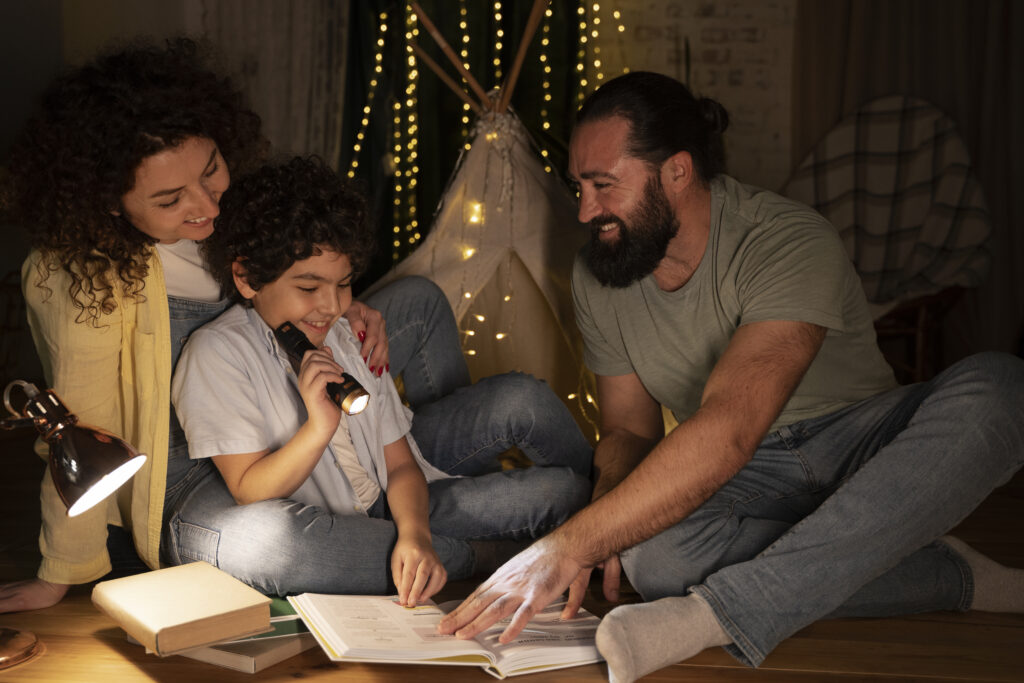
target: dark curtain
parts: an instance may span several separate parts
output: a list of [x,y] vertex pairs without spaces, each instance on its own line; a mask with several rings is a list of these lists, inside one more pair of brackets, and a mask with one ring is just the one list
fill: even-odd
[[[406,95],[405,3],[368,0],[351,5],[348,78],[346,85],[342,152],[339,166],[343,173],[350,167],[356,133],[360,125],[374,69],[374,55],[379,32],[378,16],[387,11],[388,25],[383,56],[383,72],[373,100],[369,126],[358,157],[357,178],[363,182],[371,201],[378,239],[377,256],[359,285],[362,289],[393,266],[394,182],[388,158],[391,154],[393,125],[392,102]],[[541,29],[534,35],[513,95],[512,106],[536,141],[549,150],[552,165],[559,173],[564,169],[567,140],[575,107],[575,53],[577,46],[576,3],[554,2],[546,53],[553,70],[549,77],[553,99],[547,106],[550,127],[546,132],[541,126],[543,72],[538,58],[541,47]],[[418,155],[417,214],[420,232],[425,238],[439,201],[465,142],[462,101],[423,64],[418,62]],[[503,48],[495,51],[496,22],[493,13],[493,2],[466,0],[470,72],[486,91],[496,87],[493,59],[501,59],[503,79],[511,68],[533,3],[507,0],[502,3]],[[422,0],[421,7],[457,54],[461,43],[460,4],[454,0]],[[439,66],[461,83],[457,73],[422,25],[417,43]],[[411,252],[416,245],[402,244],[400,258]]]
[[1024,343],[1024,205],[1019,188],[1024,181],[1024,131],[1024,51],[1018,42],[1024,38],[1024,3],[1012,0],[801,0],[798,5],[794,58],[793,159],[797,164],[823,135],[844,116],[877,96],[899,93],[928,99],[956,121],[986,194],[993,225],[991,274],[984,284],[968,292],[946,319],[944,341],[946,363],[981,350],[1019,351]]

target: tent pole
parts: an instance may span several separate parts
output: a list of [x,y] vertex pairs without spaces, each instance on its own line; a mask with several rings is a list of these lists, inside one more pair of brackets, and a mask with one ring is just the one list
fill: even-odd
[[433,60],[419,46],[415,41],[410,41],[410,45],[414,52],[441,80],[446,85],[468,105],[475,114],[479,115],[481,111],[480,105],[475,101]]
[[492,104],[487,94],[458,58],[455,53],[416,1],[411,3],[413,10],[430,35],[480,99],[483,109],[492,109]]
[[514,88],[522,67],[528,47],[541,21],[542,15],[548,4],[548,0],[534,0],[524,33],[520,42],[512,68],[501,90],[500,98],[494,110],[498,113],[504,113],[508,108]]

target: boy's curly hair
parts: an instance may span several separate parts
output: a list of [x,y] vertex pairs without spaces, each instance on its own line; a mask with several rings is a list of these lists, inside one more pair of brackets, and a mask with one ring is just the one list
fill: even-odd
[[170,39],[164,47],[142,42],[98,56],[93,62],[57,78],[43,94],[38,109],[12,148],[9,165],[12,173],[0,197],[7,218],[29,230],[31,244],[44,254],[38,284],[43,286],[50,273],[62,268],[71,276],[69,295],[82,312],[77,319],[97,324],[100,315],[115,310],[115,287],[129,297],[140,296],[147,270],[146,259],[152,239],[112,212],[120,208],[121,197],[133,187],[136,169],[146,157],[177,146],[190,137],[207,137],[216,143],[232,171],[241,172],[258,164],[268,146],[260,133],[260,118],[247,107],[240,91],[231,81],[207,68],[208,51],[189,39]]
[[367,205],[363,193],[356,182],[341,178],[318,157],[312,156],[267,165],[247,176],[235,180],[221,198],[220,209],[213,234],[202,243],[202,249],[210,270],[225,292],[241,302],[242,297],[235,289],[231,266],[237,259],[244,263],[248,283],[255,291],[276,280],[295,262],[309,258],[324,248],[346,255],[353,269],[353,280],[365,271],[374,250],[374,237],[367,220]]

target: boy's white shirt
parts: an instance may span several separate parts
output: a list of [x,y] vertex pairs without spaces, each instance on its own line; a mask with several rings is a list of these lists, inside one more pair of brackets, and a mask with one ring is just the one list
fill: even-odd
[[[178,362],[172,384],[172,399],[189,444],[190,458],[278,449],[294,436],[306,419],[306,409],[299,394],[292,369],[271,330],[254,309],[236,305],[192,334]],[[412,454],[428,482],[450,477],[425,461],[410,433],[412,413],[402,402],[388,373],[378,378],[363,362],[348,322],[342,318],[330,330],[324,343],[330,346],[338,363],[364,386],[371,397],[366,409],[346,421],[358,465],[381,491],[387,490],[387,473],[383,446],[406,437]],[[318,506],[337,514],[367,514],[366,504],[360,499],[330,445],[308,478],[290,498],[303,503]],[[338,432],[333,440],[345,444]]]

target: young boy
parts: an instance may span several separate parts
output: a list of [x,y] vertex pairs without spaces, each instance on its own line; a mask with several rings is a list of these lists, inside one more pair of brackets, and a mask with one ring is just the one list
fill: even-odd
[[[372,247],[362,196],[316,159],[299,159],[265,168],[235,183],[223,197],[215,232],[203,245],[211,272],[240,302],[192,335],[177,365],[171,394],[193,458],[211,458],[221,476],[199,488],[170,521],[174,560],[207,559],[266,592],[382,593],[388,568],[402,604],[413,605],[439,591],[449,575],[459,579],[494,565],[494,547],[479,540],[535,538],[563,521],[589,499],[588,480],[564,468],[533,468],[472,478],[452,478],[426,463],[409,434],[411,413],[402,405],[390,376],[373,374],[360,360],[359,346],[342,316],[352,301],[351,284],[368,262]],[[346,416],[326,393],[328,383],[341,383],[343,370],[356,378],[371,395],[365,411]],[[303,332],[316,349],[307,351],[296,374],[272,331],[287,321]],[[251,547],[245,532],[248,524],[280,524],[283,555],[275,548]]]

